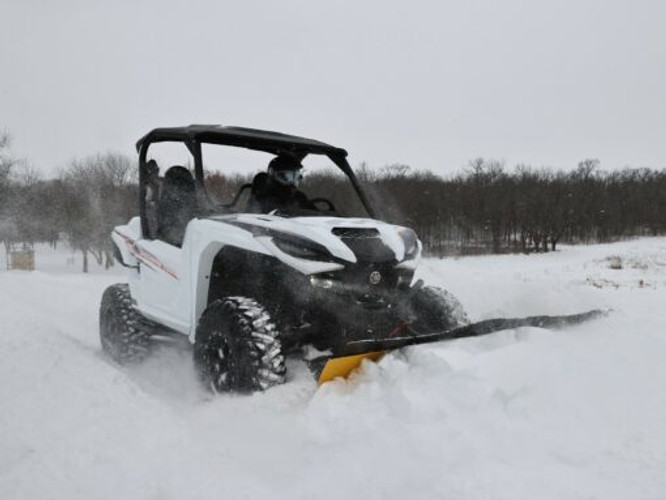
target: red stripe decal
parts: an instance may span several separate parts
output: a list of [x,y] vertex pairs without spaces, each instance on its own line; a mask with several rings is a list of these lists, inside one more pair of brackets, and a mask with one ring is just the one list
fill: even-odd
[[149,268],[154,271],[158,269],[166,273],[173,278],[177,280],[179,279],[177,275],[163,264],[158,258],[146,250],[140,247],[130,238],[116,230],[113,231],[125,241],[128,250],[136,259],[143,263]]

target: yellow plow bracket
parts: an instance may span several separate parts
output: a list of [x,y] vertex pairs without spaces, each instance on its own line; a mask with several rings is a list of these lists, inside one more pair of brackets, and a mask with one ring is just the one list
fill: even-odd
[[318,383],[322,384],[338,377],[346,378],[349,374],[359,367],[364,358],[373,361],[377,361],[383,357],[386,351],[379,351],[355,355],[333,358],[327,361],[318,379]]

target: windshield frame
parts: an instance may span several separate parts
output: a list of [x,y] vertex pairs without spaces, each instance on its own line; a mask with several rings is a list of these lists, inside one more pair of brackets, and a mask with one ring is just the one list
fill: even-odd
[[[234,144],[225,144],[218,141],[193,139],[185,141],[181,139],[166,139],[162,138],[152,141],[147,136],[139,144],[139,180],[140,214],[143,235],[149,235],[146,204],[147,184],[149,175],[147,163],[148,151],[152,143],[161,142],[184,143],[193,158],[195,187],[198,199],[204,204],[212,208],[217,206],[210,199],[206,190],[203,163],[202,144],[210,144],[233,147],[243,147],[247,149],[266,151],[264,147],[255,147],[251,144],[238,145]],[[299,150],[297,156],[300,162],[310,154],[326,156],[344,173],[351,183],[360,201],[370,218],[379,219],[379,212],[374,208],[353,171],[346,158],[346,151],[334,148],[323,150]],[[221,210],[224,205],[218,205]],[[291,154],[294,152],[286,150]],[[322,212],[323,216],[327,215]]]

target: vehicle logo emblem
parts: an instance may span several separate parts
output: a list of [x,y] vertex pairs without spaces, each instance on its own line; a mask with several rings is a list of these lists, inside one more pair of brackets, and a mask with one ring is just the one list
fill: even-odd
[[378,285],[380,282],[382,277],[379,271],[373,271],[369,276],[369,281],[371,285]]

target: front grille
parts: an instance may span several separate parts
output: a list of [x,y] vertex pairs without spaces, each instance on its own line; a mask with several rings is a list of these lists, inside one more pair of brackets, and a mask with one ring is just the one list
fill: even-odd
[[[353,292],[355,295],[380,293],[386,291],[394,290],[397,286],[400,273],[393,265],[381,264],[374,265],[372,264],[358,264],[350,266],[344,270],[336,272],[338,278],[342,281],[349,292]],[[375,284],[372,283],[370,277],[373,272],[378,272],[381,277],[380,281]]]

